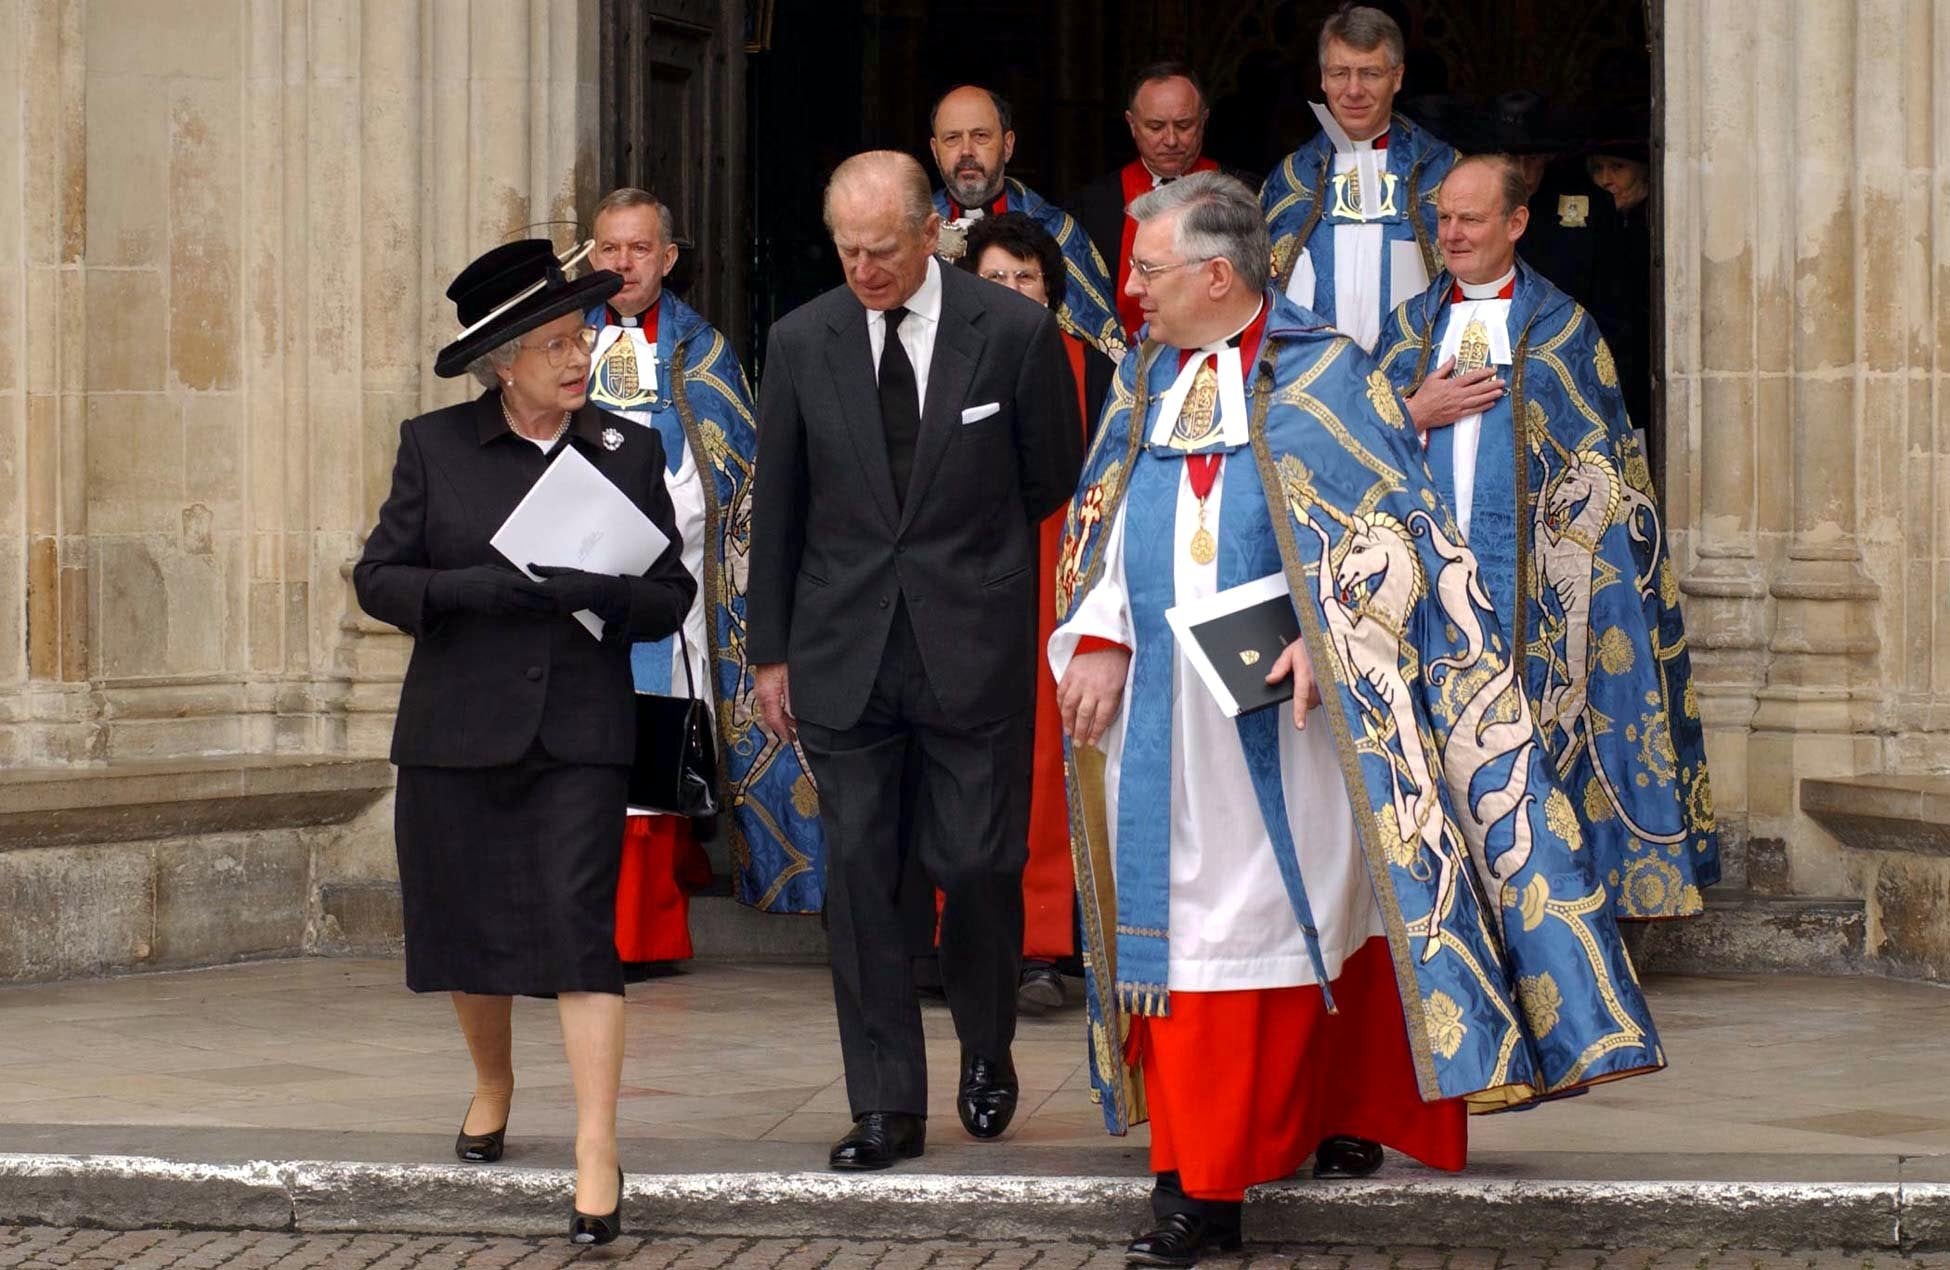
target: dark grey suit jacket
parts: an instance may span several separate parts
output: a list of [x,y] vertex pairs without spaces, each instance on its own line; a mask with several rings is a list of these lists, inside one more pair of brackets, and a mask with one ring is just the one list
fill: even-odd
[[[838,730],[858,722],[874,682],[897,600],[904,600],[930,683],[944,710],[975,727],[1029,708],[1034,700],[1037,524],[1072,495],[1082,460],[1074,381],[1053,315],[1042,305],[955,269],[941,267],[942,301],[909,490],[897,501],[889,465],[864,306],[842,286],[784,316],[771,330],[758,403],[758,453],[749,581],[747,653],[752,664],[787,662],[796,716]],[[991,405],[995,411],[965,424],[964,413]]]

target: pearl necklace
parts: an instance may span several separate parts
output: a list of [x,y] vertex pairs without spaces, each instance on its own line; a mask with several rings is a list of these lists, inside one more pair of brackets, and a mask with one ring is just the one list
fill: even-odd
[[[562,437],[572,422],[572,412],[564,411],[559,424],[555,431],[542,443],[545,448],[552,448]],[[510,431],[526,440],[535,441],[540,439],[528,437],[517,426],[505,394],[501,403],[505,421]]]

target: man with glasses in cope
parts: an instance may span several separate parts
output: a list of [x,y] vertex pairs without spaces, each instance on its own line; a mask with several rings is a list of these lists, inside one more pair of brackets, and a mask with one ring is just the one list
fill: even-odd
[[[666,478],[683,545],[683,560],[699,588],[678,638],[636,645],[631,662],[637,692],[706,698],[718,723],[725,812],[717,824],[730,838],[734,893],[743,902],[773,912],[817,912],[823,905],[822,839],[808,781],[793,748],[766,736],[759,726],[744,652],[745,562],[749,551],[751,482],[757,449],[751,394],[737,357],[721,333],[663,286],[679,255],[671,210],[650,192],[625,186],[601,199],[593,216],[594,263],[623,277],[622,289],[586,316],[596,335],[588,393],[595,404],[660,432],[667,463]],[[691,820],[632,807],[625,836],[616,928],[619,953],[628,967],[664,966],[692,957],[686,891],[710,884],[713,872]]]
[[1322,131],[1273,170],[1262,186],[1260,200],[1272,237],[1275,287],[1302,307],[1312,310],[1371,352],[1384,319],[1400,302],[1421,292],[1440,267],[1436,246],[1436,190],[1457,157],[1454,149],[1391,110],[1402,85],[1405,45],[1401,29],[1389,15],[1369,6],[1345,5],[1324,22],[1318,41],[1324,103],[1312,104]]

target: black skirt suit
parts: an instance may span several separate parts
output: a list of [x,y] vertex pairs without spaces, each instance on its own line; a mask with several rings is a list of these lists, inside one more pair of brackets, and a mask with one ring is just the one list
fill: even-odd
[[[353,575],[364,611],[414,636],[390,754],[399,769],[395,822],[410,989],[542,996],[568,991],[622,992],[623,977],[613,941],[615,896],[635,727],[630,645],[676,631],[694,596],[665,483],[665,456],[658,433],[586,404],[549,453],[507,428],[498,392],[404,422],[391,489]],[[631,498],[671,541],[645,576],[631,580],[628,621],[609,624],[600,643],[570,616],[541,613],[496,616],[430,608],[427,585],[438,571],[505,563],[488,541],[558,453],[570,444]]]

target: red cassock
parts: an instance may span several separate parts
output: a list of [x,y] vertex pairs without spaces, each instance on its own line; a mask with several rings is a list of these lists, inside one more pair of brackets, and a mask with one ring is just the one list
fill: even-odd
[[[1138,299],[1127,294],[1125,288],[1129,275],[1131,257],[1137,222],[1127,214],[1123,217],[1121,237],[1115,267],[1116,306],[1127,340],[1134,340],[1143,319]],[[1120,175],[1124,203],[1127,209],[1132,200],[1154,189],[1152,174],[1142,161],[1134,159],[1121,170]],[[1218,164],[1210,158],[1202,157],[1195,161],[1185,174],[1217,170]]]
[[1248,1187],[1295,1174],[1323,1139],[1340,1134],[1373,1140],[1435,1168],[1458,1171],[1466,1164],[1467,1118],[1462,1099],[1426,1102],[1420,1096],[1387,939],[1376,936],[1347,958],[1332,988],[1338,1013],[1328,1013],[1318,985],[1253,990],[1170,993],[1168,1017],[1133,1017],[1127,1058],[1141,1066],[1151,1121],[1151,1162],[1154,1172],[1176,1170],[1186,1194],[1200,1199],[1239,1201]]
[[626,962],[657,962],[686,960],[694,955],[688,928],[688,892],[708,886],[712,879],[710,861],[693,835],[689,819],[668,815],[633,815],[627,818],[618,880],[615,940],[620,959]]
[[[1052,961],[1076,953],[1073,914],[1075,893],[1061,720],[1056,698],[1056,684],[1046,659],[1040,655],[1055,628],[1054,582],[1067,507],[1052,514],[1040,526],[1037,659],[1038,667],[1032,753],[1032,777],[1028,831],[1028,859],[1023,878],[1025,932],[1024,957]],[[1078,427],[1087,435],[1090,404],[1086,397],[1083,341],[1066,333],[1063,337],[1078,392]]]

